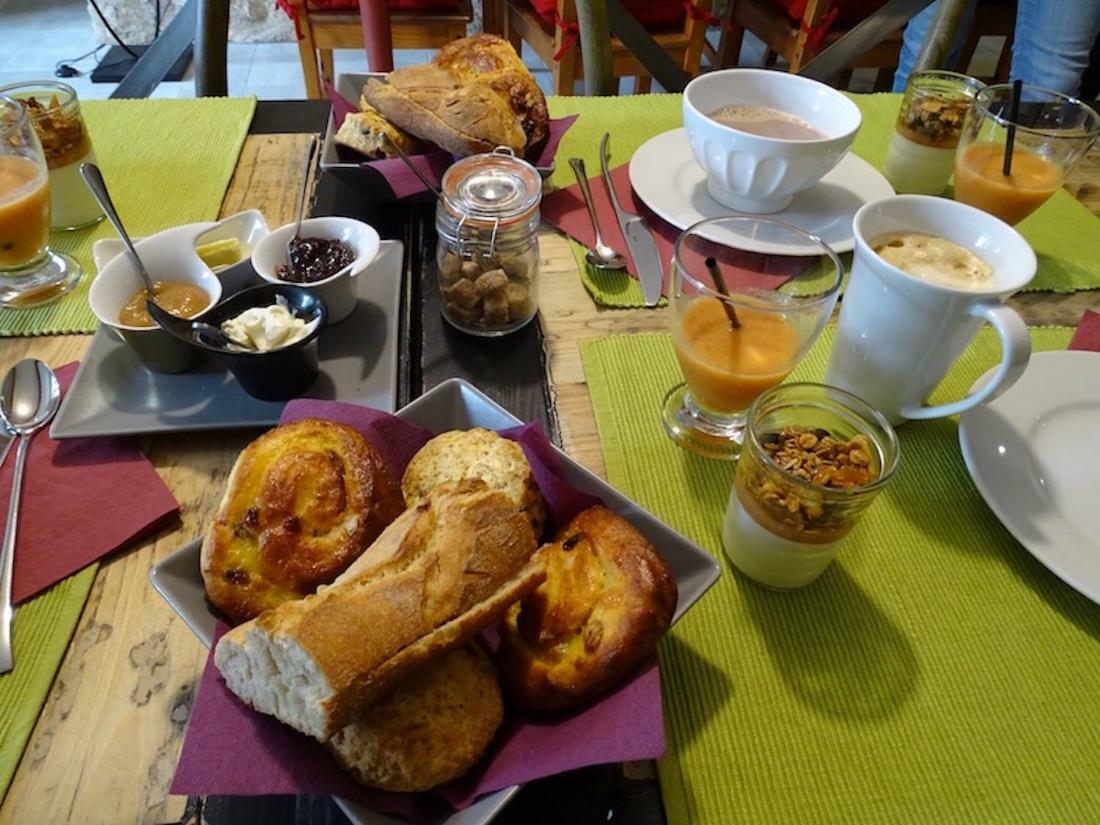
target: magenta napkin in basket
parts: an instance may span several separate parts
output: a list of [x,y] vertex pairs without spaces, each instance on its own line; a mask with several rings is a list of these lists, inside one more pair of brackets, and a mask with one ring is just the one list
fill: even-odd
[[[247,709],[225,687],[210,657],[204,672],[171,793],[198,795],[330,794],[348,798],[374,810],[420,821],[436,820],[455,808],[466,808],[480,796],[513,785],[590,765],[659,757],[665,748],[659,673],[654,662],[603,699],[574,713],[534,719],[510,714],[485,760],[463,778],[430,794],[399,794],[368,790],[351,781],[319,744],[282,725],[273,718]],[[427,431],[379,411],[335,402],[304,400],[289,402],[281,420],[285,422],[313,416],[338,421],[360,430],[399,475],[416,450],[431,436]],[[596,502],[595,498],[569,487],[560,479],[556,455],[538,426],[528,425],[505,431],[523,447],[555,519],[560,522]]]
[[[35,436],[28,454],[22,490],[13,580],[13,603],[20,603],[155,528],[180,509],[176,500],[132,439],[114,437],[53,440],[44,429]],[[15,463],[15,444],[0,474],[0,499],[5,519]],[[63,393],[67,391],[77,369],[75,362],[56,370]]]
[[[813,259],[805,257],[781,256],[766,256],[731,249],[715,257],[723,267],[727,285],[743,288],[775,289],[803,270]],[[668,292],[669,263],[672,259],[674,245],[681,231],[657,216],[636,196],[630,183],[628,163],[610,170],[610,176],[621,205],[626,210],[642,216],[655,240],[665,277],[664,294]],[[542,203],[542,216],[556,228],[588,247],[594,246],[595,234],[578,184],[574,184],[545,196]],[[589,183],[605,242],[627,258],[627,272],[637,280],[637,272],[601,175],[593,176]],[[768,274],[761,274],[760,270],[766,262]]]
[[[399,157],[372,161],[365,161],[361,165],[378,171],[384,178],[398,200],[426,191],[425,186]],[[438,187],[447,168],[454,163],[454,156],[440,149],[429,153],[409,156],[416,168]],[[574,115],[563,118],[550,120],[548,126],[549,133],[547,143],[533,164],[538,167],[548,167],[554,162],[559,143],[578,116]],[[325,91],[332,102],[335,127],[339,128],[347,115],[358,111],[358,106],[351,103],[326,82]]]
[[1086,310],[1072,338],[1068,348],[1074,350],[1095,351],[1100,352],[1100,313],[1090,310]]

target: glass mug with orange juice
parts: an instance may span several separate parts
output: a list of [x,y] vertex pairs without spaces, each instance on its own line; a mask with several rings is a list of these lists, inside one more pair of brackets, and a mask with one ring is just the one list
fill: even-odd
[[0,305],[19,308],[37,305],[56,298],[73,287],[80,278],[80,266],[71,258],[49,250],[50,200],[47,164],[39,141],[22,104],[12,98],[0,97]]
[[[1036,210],[1051,197],[1100,135],[1100,118],[1092,108],[1076,99],[1053,91],[1023,84],[1018,113],[1012,117],[1012,84],[997,84],[985,88],[976,95],[969,108],[955,157],[955,199],[986,211],[1013,226]],[[1015,133],[1009,174],[1005,174],[1005,157],[1010,128]]]
[[[664,399],[662,418],[667,434],[682,447],[705,457],[735,461],[740,452],[747,410],[761,393],[785,380],[820,333],[836,304],[844,266],[834,251],[816,237],[779,220],[744,216],[730,216],[698,222],[683,232],[675,245],[670,283],[673,345],[685,382],[672,388]],[[758,249],[794,250],[798,256],[766,254],[741,248],[750,237]]]

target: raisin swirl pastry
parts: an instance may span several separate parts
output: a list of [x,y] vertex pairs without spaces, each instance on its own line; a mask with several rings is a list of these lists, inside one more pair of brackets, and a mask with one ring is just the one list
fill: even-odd
[[531,594],[510,609],[503,621],[498,659],[503,689],[514,704],[531,711],[550,711],[578,706],[613,686],[651,654],[671,622],[678,596],[674,574],[654,547],[624,519],[602,505],[582,511],[557,533],[555,542],[541,548],[536,557],[546,571],[546,581]]
[[303,597],[340,575],[404,509],[400,488],[378,454],[355,429],[336,423],[309,418],[277,427],[256,439],[242,451],[232,470],[221,506],[202,546],[201,568],[208,599],[237,624],[281,603]]

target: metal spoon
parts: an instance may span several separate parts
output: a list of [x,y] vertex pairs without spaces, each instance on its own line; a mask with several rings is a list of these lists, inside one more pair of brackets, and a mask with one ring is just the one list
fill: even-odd
[[293,273],[295,266],[295,257],[293,251],[294,244],[300,239],[301,225],[305,208],[308,182],[318,144],[318,136],[313,134],[309,143],[301,176],[301,182],[296,205],[296,217],[294,234],[287,242],[286,248],[287,252],[287,270]]
[[10,630],[13,613],[11,603],[12,578],[21,487],[28,449],[32,436],[52,419],[60,406],[61,394],[58,381],[50,367],[36,359],[23,359],[11,369],[0,386],[0,414],[5,424],[18,437],[18,444],[7,519],[0,551],[0,674],[12,671],[13,665]]
[[584,161],[579,158],[571,158],[569,162],[580,186],[595,234],[595,244],[586,252],[586,261],[596,269],[623,269],[626,265],[625,258],[605,243],[602,238],[594,202],[590,189]]
[[148,297],[152,298],[155,294],[154,284],[138,255],[127,233],[115,208],[101,172],[97,165],[85,163],[80,165],[80,173],[95,198],[119,236],[131,261],[139,273],[146,287]]

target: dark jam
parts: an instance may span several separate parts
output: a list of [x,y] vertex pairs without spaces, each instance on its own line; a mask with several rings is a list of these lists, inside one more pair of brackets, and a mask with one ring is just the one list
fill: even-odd
[[354,258],[352,250],[341,241],[321,238],[298,238],[289,243],[289,265],[283,264],[277,267],[276,276],[281,280],[293,283],[313,283],[321,281],[331,276],[352,262]]

